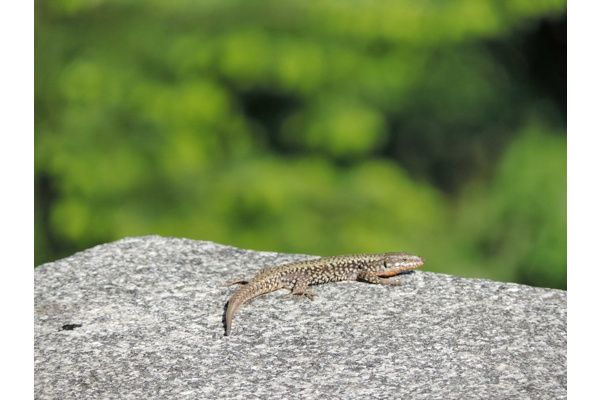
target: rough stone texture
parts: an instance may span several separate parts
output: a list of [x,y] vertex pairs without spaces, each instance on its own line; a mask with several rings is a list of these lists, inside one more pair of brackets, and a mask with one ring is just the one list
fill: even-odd
[[127,239],[98,246],[62,260],[38,267],[35,271],[35,394],[37,399],[72,399],[105,398],[133,399],[162,398],[190,399],[211,398],[374,398],[449,399],[512,398],[551,399],[566,398],[566,292],[507,283],[469,279],[420,271],[405,276],[402,286],[389,287],[353,282],[321,285],[315,288],[318,297],[313,302],[278,291],[258,298],[241,309],[234,322],[232,336],[223,337],[222,310],[234,287],[218,287],[222,282],[240,276],[250,277],[262,267],[302,259],[308,256],[249,251],[207,242],[153,236]]

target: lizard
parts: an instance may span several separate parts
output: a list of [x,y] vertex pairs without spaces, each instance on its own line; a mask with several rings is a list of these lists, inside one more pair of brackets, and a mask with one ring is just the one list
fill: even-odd
[[374,284],[391,285],[396,285],[400,284],[400,279],[390,279],[388,278],[421,267],[424,263],[423,257],[401,252],[390,252],[391,253],[345,255],[324,257],[289,263],[278,266],[265,268],[260,271],[250,280],[241,279],[225,282],[226,287],[237,284],[242,285],[231,296],[226,304],[225,319],[225,337],[230,334],[234,315],[244,303],[258,296],[281,289],[289,289],[293,295],[302,295],[313,301],[315,294],[309,286],[323,283],[343,281],[362,281]]

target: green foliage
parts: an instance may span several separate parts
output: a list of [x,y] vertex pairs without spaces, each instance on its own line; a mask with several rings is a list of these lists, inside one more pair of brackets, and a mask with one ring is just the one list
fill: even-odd
[[370,154],[381,146],[385,138],[385,121],[382,114],[373,108],[347,99],[337,99],[327,98],[320,101],[316,100],[309,110],[300,112],[286,120],[286,124],[283,129],[286,141],[290,145],[305,150],[319,151],[334,157],[349,157]]
[[[537,136],[520,131],[532,114],[556,115],[556,107],[515,74],[489,43],[507,43],[541,19],[563,14],[565,1],[383,1],[203,1],[63,0],[36,3],[36,260],[38,264],[94,244],[130,235],[161,234],[219,241],[245,247],[320,254],[404,249],[425,255],[432,270],[563,287],[565,266],[564,141],[550,120]],[[481,182],[472,192],[461,190],[471,182]],[[500,148],[512,144],[496,165]]]
[[490,223],[483,231],[482,240],[494,256],[507,260],[507,263],[514,264],[517,275],[522,281],[554,287],[564,287],[566,274],[566,182],[566,141],[562,137],[545,135],[538,129],[528,130],[511,146],[501,163],[490,193],[489,217]]
[[476,264],[487,266],[487,270],[494,276],[542,286],[566,288],[566,140],[559,135],[548,133],[546,129],[533,125],[525,129],[520,136],[506,151],[497,167],[496,175],[490,185],[482,185],[472,188],[470,192],[462,198],[462,206],[457,215],[457,225],[463,234],[461,238],[464,247],[470,246]]

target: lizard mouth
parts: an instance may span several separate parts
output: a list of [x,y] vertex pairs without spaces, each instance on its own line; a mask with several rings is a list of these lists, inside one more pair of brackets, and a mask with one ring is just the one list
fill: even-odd
[[382,277],[390,277],[407,272],[409,272],[417,268],[421,267],[424,263],[422,259],[410,264],[393,268],[390,268],[380,272],[376,273],[377,276]]

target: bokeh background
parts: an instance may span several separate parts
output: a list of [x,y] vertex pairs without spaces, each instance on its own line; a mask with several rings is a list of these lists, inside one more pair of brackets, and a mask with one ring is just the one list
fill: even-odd
[[35,264],[39,265],[93,245],[128,236],[154,234],[210,240],[247,248],[326,255],[343,253],[405,250],[425,256],[428,270],[566,289],[566,2],[557,0],[329,1],[55,0],[36,2],[35,83]]

